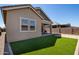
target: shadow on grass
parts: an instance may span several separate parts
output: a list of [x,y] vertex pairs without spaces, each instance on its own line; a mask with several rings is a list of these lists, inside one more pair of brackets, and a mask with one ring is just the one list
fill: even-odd
[[57,38],[61,38],[59,37],[57,37],[53,35],[48,35],[50,36],[44,36],[30,39],[26,40],[19,41],[15,42],[12,42],[11,45],[13,52],[15,55],[21,54],[33,51],[45,48],[50,47],[55,45]]

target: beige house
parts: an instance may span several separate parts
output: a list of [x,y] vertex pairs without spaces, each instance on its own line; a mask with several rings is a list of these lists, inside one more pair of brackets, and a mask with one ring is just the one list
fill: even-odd
[[3,17],[4,22],[6,27],[6,32],[7,34],[6,35],[8,42],[19,41],[19,40],[23,40],[27,39],[41,36],[45,34],[51,34],[52,32],[52,25],[51,27],[52,23],[52,22],[43,11],[42,9],[38,7],[36,8],[32,7],[32,5],[28,4],[22,4],[24,5],[20,5],[6,6],[0,7],[2,11]]

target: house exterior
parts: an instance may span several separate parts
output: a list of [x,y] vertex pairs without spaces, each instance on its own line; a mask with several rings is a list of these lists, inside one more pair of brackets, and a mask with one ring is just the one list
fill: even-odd
[[32,5],[28,4],[22,4],[24,5],[20,5],[6,6],[0,7],[2,11],[3,18],[6,28],[6,37],[8,41],[8,42],[12,42],[22,40],[28,39],[41,36],[44,34],[48,34],[47,33],[51,34],[52,32],[52,22],[43,11],[41,8],[34,8]]

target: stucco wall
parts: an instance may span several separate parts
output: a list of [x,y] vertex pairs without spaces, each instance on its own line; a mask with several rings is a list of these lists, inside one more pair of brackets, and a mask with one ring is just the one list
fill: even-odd
[[[17,41],[27,39],[36,37],[41,36],[41,18],[33,12],[34,11],[29,8],[26,8],[24,9],[10,10],[7,12],[7,19],[6,28],[7,34],[7,38],[9,42]],[[36,21],[36,31],[34,32],[20,32],[20,17],[23,17],[33,19]]]

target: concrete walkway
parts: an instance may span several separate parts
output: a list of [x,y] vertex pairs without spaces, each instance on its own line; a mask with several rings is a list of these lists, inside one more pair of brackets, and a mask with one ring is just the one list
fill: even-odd
[[9,43],[8,42],[7,40],[5,43],[4,54],[5,55],[13,55],[13,53]]
[[0,37],[0,55],[3,55],[4,54],[4,50],[5,40],[5,32],[2,32],[2,35]]
[[75,53],[75,55],[79,55],[79,38],[77,44],[75,51],[74,55]]

